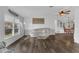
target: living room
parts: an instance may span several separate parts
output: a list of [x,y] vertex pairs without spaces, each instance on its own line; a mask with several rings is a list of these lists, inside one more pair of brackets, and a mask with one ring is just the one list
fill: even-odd
[[[79,35],[78,32],[79,31],[78,28],[79,28],[78,24],[79,20],[78,22],[78,17],[79,7],[69,6],[1,6],[0,9],[0,17],[1,15],[0,22],[0,41],[3,46],[1,46],[2,48],[0,49],[4,49],[3,48],[4,45],[7,50],[9,49],[9,50],[11,49],[16,50],[16,53],[20,52],[21,53],[30,51],[28,52],[30,53],[35,52],[40,53],[44,53],[42,52],[46,53],[48,52],[52,53],[59,52],[59,53],[66,52],[79,52],[78,47],[79,49],[78,42],[79,44],[78,35]],[[19,51],[19,50],[23,50],[24,51]],[[14,47],[15,45],[15,49],[13,49]],[[34,45],[34,49],[32,48]],[[11,47],[10,49],[7,47]],[[41,46],[39,45],[44,44]],[[19,49],[22,48],[24,49]],[[5,51],[0,51],[3,52]],[[23,44],[24,43],[26,44]],[[52,47],[53,46],[55,47]],[[50,48],[52,49],[49,49]]]

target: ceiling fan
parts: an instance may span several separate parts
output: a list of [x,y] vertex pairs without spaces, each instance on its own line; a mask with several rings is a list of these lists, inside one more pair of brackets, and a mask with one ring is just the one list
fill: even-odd
[[60,16],[64,16],[66,14],[70,14],[71,10],[61,10],[59,13]]

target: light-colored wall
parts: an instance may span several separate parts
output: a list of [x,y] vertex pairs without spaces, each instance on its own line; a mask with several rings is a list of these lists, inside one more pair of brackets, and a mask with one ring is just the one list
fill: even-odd
[[[71,10],[71,16],[73,12],[72,13],[73,7],[69,6],[55,6],[51,8],[47,6],[41,6],[43,7],[39,6],[40,7],[36,6],[25,6],[23,7],[10,7],[11,9],[15,11],[21,15],[25,16],[25,34],[29,34],[26,32],[30,32],[28,30],[34,29],[37,28],[52,28],[53,30],[57,30],[54,32],[58,32],[56,33],[60,32],[63,33],[63,29],[59,28],[56,28],[55,24],[55,20],[59,20],[58,19],[62,20],[62,17],[57,17],[57,16],[60,11],[60,10],[65,9]],[[44,17],[45,19],[45,24],[41,24],[37,25],[38,24],[34,25],[36,24],[32,24],[32,18],[35,17]],[[66,20],[65,16],[63,19],[64,20]],[[57,31],[59,30],[60,30],[62,31]],[[72,17],[73,17],[73,16],[72,15]]]
[[[33,16],[24,18],[25,20],[25,24],[24,22],[25,26],[24,24],[25,28],[25,34],[28,35],[28,30],[34,29],[37,28],[51,28],[55,30],[56,29],[57,29],[55,25],[56,25],[55,20],[59,19],[55,17],[58,17],[56,15],[52,16],[54,15],[51,16],[47,15],[49,16],[44,16],[40,15],[38,16]],[[9,39],[5,40],[4,39],[4,29],[5,31],[4,26],[4,16],[6,12],[7,14],[7,9],[9,8],[6,7],[0,7],[0,41],[5,41],[7,44],[7,46],[11,44],[24,35],[24,30],[23,32],[24,28],[22,29],[21,34],[15,36]],[[79,17],[79,14],[78,16],[79,11],[79,7],[76,7],[75,10],[75,16],[74,14],[75,20],[74,18],[75,23],[75,27],[74,40],[75,42],[79,43],[79,19],[78,21]],[[38,25],[32,24],[32,18],[34,17],[44,17],[45,19],[45,24],[40,24]],[[72,15],[72,17],[73,17],[73,16]]]
[[[59,20],[63,22],[66,22],[66,19],[67,21],[69,16],[70,18],[68,19],[73,20],[74,19],[73,15],[74,11],[73,7],[58,7],[54,8],[54,11],[52,8],[53,11],[50,12],[53,14],[48,13],[50,14],[46,15],[48,14],[44,15],[42,15],[44,14],[40,12],[42,11],[38,11],[42,14],[36,13],[33,15],[28,15],[32,17],[26,17],[25,20],[25,31],[26,29],[25,34],[28,34],[29,31],[27,31],[32,29],[39,28],[50,28],[54,30],[54,33],[64,33],[64,32],[63,28],[58,28],[57,25],[57,20]],[[34,17],[44,17],[45,19],[45,24],[32,24],[32,18]],[[62,8],[65,9],[63,8],[67,8],[72,11],[71,12],[69,15],[62,16],[59,16],[58,13]],[[33,12],[31,10],[32,13],[30,14],[33,14]]]
[[3,12],[4,8],[5,7],[0,7],[0,41],[4,40],[4,10]]
[[74,37],[74,41],[77,43],[79,43],[79,7],[75,7],[75,21],[74,19],[75,23],[75,30]]
[[59,20],[60,21],[63,23],[70,21],[74,21],[74,7],[64,7],[59,10],[57,11],[60,11],[62,9],[68,8],[66,9],[70,10],[70,14],[66,14],[63,16],[61,16],[58,14],[55,21],[55,33],[64,33],[63,25],[62,27],[58,27],[57,21]]
[[[9,14],[8,11],[8,7],[0,7],[0,41],[2,41],[6,42],[6,46],[8,46],[23,36],[24,36],[24,27],[21,28],[21,33],[14,36],[8,39],[4,39],[5,33],[4,20],[5,18],[4,17],[6,13],[8,15]],[[19,21],[23,22],[23,18],[19,18],[22,19]]]
[[34,17],[25,18],[25,34],[28,35],[29,30],[30,30],[38,28],[50,28],[54,30],[55,30],[55,20],[52,16],[52,19],[51,17],[43,16],[42,15],[37,17],[43,17],[45,20],[45,24],[32,24],[32,18]]

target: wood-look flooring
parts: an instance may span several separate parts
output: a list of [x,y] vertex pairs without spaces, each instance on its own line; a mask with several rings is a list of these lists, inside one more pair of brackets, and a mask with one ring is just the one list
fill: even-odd
[[[74,43],[68,44],[70,43],[65,44],[64,39],[62,40],[56,40],[55,36],[53,35],[50,36],[46,39],[37,39],[36,37],[30,38],[32,37],[28,38],[26,37],[28,36],[25,36],[21,38],[17,41],[8,47],[8,49],[10,49],[14,48],[17,54],[18,53],[74,53],[79,52],[79,44]],[[66,41],[66,40],[65,39],[65,41]],[[67,42],[68,42],[68,41],[67,40]],[[73,44],[73,45],[72,46],[72,44]]]

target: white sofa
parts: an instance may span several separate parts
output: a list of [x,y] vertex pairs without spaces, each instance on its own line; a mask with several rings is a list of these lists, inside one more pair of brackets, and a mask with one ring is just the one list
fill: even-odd
[[33,29],[29,31],[29,35],[32,37],[37,37],[39,39],[44,39],[48,37],[50,35],[54,35],[55,33],[56,32],[52,29],[48,28],[39,28],[37,29]]

